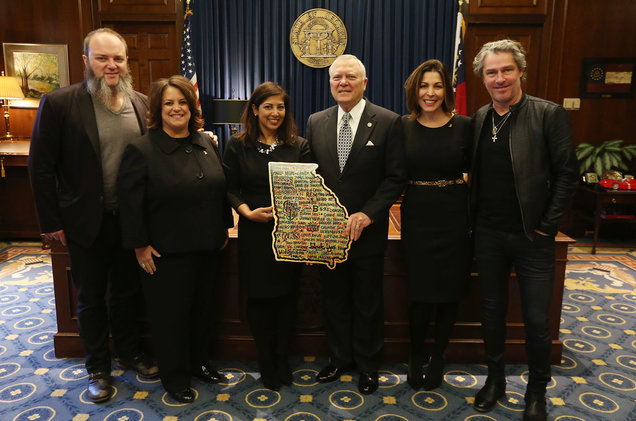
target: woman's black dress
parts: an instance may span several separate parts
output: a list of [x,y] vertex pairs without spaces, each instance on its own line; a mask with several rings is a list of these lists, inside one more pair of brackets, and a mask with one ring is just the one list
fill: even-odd
[[[271,206],[268,170],[268,162],[311,162],[311,155],[308,143],[304,138],[298,137],[293,145],[280,145],[268,154],[259,152],[259,142],[250,139],[245,143],[233,136],[225,147],[224,157],[227,173],[228,197],[231,205],[236,209],[245,202],[251,209]],[[239,235],[238,241],[239,251],[239,278],[241,293],[250,298],[271,298],[289,294],[294,292],[303,264],[275,261],[272,249],[272,233],[274,222],[264,223],[252,222],[240,215],[238,227]]]
[[[440,303],[457,301],[465,294],[470,271],[471,253],[469,235],[469,214],[468,189],[466,184],[454,184],[443,187],[408,184],[401,207],[402,241],[404,247],[408,276],[409,300],[414,301]],[[438,128],[429,128],[404,116],[406,163],[409,180],[428,181],[463,179],[462,173],[468,167],[472,137],[469,117],[454,115],[446,125]]]

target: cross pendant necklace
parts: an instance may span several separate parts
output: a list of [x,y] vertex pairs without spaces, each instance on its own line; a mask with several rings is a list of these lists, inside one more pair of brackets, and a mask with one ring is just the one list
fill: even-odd
[[494,116],[495,111],[493,110],[492,115],[491,113],[492,123],[492,142],[496,142],[497,140],[497,134],[501,129],[509,117],[510,117],[511,113],[510,111],[506,114],[502,121],[497,125],[495,125]]

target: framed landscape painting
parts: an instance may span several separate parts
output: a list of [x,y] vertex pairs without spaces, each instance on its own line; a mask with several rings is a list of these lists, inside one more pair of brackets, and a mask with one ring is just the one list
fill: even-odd
[[4,60],[6,75],[16,77],[25,97],[25,100],[12,100],[10,105],[16,107],[37,108],[41,97],[45,94],[55,89],[69,85],[68,49],[66,44],[36,44],[14,43],[3,43]]

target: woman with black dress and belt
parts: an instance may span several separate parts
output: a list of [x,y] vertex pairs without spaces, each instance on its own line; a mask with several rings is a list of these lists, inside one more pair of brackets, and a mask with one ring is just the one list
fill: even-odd
[[124,247],[134,248],[142,275],[142,283],[149,315],[162,384],[171,397],[177,402],[186,403],[194,402],[196,395],[191,387],[191,377],[197,377],[208,383],[217,383],[225,379],[213,367],[210,361],[211,322],[210,310],[213,306],[215,272],[219,251],[227,241],[227,229],[234,224],[227,200],[226,180],[219,152],[208,136],[197,131],[203,124],[194,89],[189,80],[181,76],[173,76],[154,83],[149,97],[148,134],[132,141],[125,149],[118,176],[118,195]]
[[[409,180],[401,208],[402,237],[407,265],[409,298],[411,302],[409,313],[411,344],[407,381],[416,391],[423,386],[426,391],[438,387],[442,382],[444,362],[443,355],[450,338],[460,298],[465,294],[470,272],[471,252],[469,238],[468,190],[462,174],[469,165],[471,134],[470,118],[453,114],[454,100],[450,77],[444,64],[437,60],[428,60],[415,69],[405,83],[407,107],[411,114],[403,117],[407,169]],[[426,375],[423,379],[424,347],[429,322],[434,322],[434,342]]]
[[293,379],[288,360],[288,348],[295,321],[297,301],[297,286],[303,264],[275,261],[272,246],[273,217],[269,185],[268,162],[311,162],[310,150],[306,140],[298,136],[296,126],[289,107],[289,95],[282,87],[272,82],[265,82],[255,89],[248,102],[242,117],[243,131],[231,138],[225,149],[224,162],[227,168],[228,196],[230,203],[238,212],[239,282],[242,295],[247,297],[246,306],[248,322],[256,344],[261,380],[266,387],[273,390],[279,390],[281,384],[291,385]]

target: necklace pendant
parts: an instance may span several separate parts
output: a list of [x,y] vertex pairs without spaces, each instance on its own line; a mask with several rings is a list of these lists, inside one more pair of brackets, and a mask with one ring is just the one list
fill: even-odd
[[492,140],[493,143],[497,141],[497,137],[496,132],[494,135],[493,133]]

